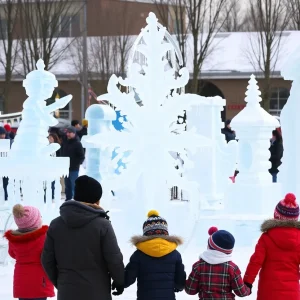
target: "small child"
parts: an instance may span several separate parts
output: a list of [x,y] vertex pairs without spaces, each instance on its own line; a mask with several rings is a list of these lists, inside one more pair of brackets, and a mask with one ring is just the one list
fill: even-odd
[[13,207],[13,214],[15,222],[18,227],[16,231],[9,230],[4,234],[9,243],[9,255],[16,260],[14,273],[13,294],[15,298],[30,300],[38,299],[41,300],[45,300],[49,297],[55,297],[54,288],[43,269],[41,262],[41,256],[48,228],[48,226],[42,226],[42,220],[40,212],[37,208],[30,206],[23,206],[18,204]]
[[232,262],[232,252],[235,244],[235,240],[232,234],[224,230],[219,230],[215,227],[211,227],[208,232],[210,236],[208,243],[208,249],[200,255],[200,260],[193,265],[192,271],[186,283],[185,288],[186,293],[190,295],[196,295],[198,292],[200,300],[224,299],[228,300],[236,298],[232,291],[239,297],[244,297],[251,294],[251,289],[243,283],[239,267]]
[[143,236],[135,236],[131,238],[132,243],[137,249],[133,254],[125,270],[125,288],[129,287],[137,280],[137,300],[175,300],[175,293],[183,290],[185,285],[186,275],[180,253],[176,250],[177,246],[181,245],[182,241],[179,237],[173,236],[169,236],[168,227],[166,220],[160,217],[158,211],[152,210],[148,213],[148,218],[143,226]]

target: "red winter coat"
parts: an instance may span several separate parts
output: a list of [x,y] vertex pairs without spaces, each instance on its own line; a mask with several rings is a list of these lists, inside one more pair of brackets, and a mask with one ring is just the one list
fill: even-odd
[[9,242],[9,255],[16,260],[14,275],[14,279],[13,292],[14,298],[36,298],[55,297],[54,288],[43,269],[41,262],[41,255],[46,237],[48,226],[43,226],[42,228],[28,233],[21,233],[17,231],[6,231],[5,236]]
[[300,222],[287,220],[278,220],[272,219],[264,222],[261,227],[263,233],[260,238],[256,246],[255,251],[251,258],[244,276],[244,282],[253,283],[260,269],[257,300],[300,300],[299,281],[300,247]]

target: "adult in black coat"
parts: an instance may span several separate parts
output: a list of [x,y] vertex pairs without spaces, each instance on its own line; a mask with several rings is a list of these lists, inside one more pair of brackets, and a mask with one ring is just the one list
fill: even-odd
[[131,286],[137,279],[137,300],[175,300],[175,292],[182,291],[185,285],[186,275],[180,253],[176,250],[177,246],[182,244],[182,240],[178,237],[168,235],[167,221],[160,217],[157,211],[150,211],[148,214],[148,219],[143,225],[144,236],[133,236],[132,243],[137,249],[132,255],[128,264],[125,269],[125,288]]
[[284,152],[283,146],[282,137],[279,131],[277,130],[273,130],[272,133],[271,145],[269,149],[271,156],[269,160],[271,163],[271,169],[269,169],[269,171],[272,176],[272,180],[273,182],[277,182],[277,175],[279,171],[278,168],[282,163],[281,160],[283,156],[283,150]]
[[62,146],[61,155],[63,157],[69,157],[70,161],[69,176],[65,178],[65,187],[66,201],[73,199],[75,183],[75,180],[78,178],[80,166],[83,162],[85,158],[84,150],[81,143],[76,135],[76,129],[73,127],[69,127],[66,132],[67,139],[63,142]]
[[111,279],[113,280],[113,284],[118,290],[117,294],[121,294],[124,289],[124,270],[123,257],[119,248],[114,231],[105,211],[98,205],[102,194],[102,189],[100,184],[95,180],[87,176],[81,176],[76,181],[74,200],[66,202],[60,207],[60,216],[52,221],[48,230],[44,248],[42,255],[42,264],[49,278],[58,290],[57,300],[111,300]]
[[231,128],[230,123],[231,125],[231,120],[227,120],[225,123],[225,126],[221,131],[225,136],[227,142],[232,141],[230,140],[234,140],[236,139],[236,135],[234,131]]

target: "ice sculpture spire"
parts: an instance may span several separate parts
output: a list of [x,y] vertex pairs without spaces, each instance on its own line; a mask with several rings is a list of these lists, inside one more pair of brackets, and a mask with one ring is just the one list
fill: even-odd
[[[143,29],[141,43],[137,45],[136,51],[145,58],[143,63],[134,63],[128,69],[128,77],[124,80],[113,75],[110,79],[108,85],[108,93],[99,97],[98,100],[106,100],[110,102],[127,117],[128,122],[122,124],[126,129],[122,132],[102,133],[86,139],[87,142],[97,144],[102,149],[109,146],[120,147],[120,154],[115,157],[113,161],[114,165],[121,158],[123,153],[132,150],[132,154],[123,161],[128,167],[113,181],[115,188],[130,187],[135,190],[138,179],[142,176],[144,187],[144,194],[141,201],[145,201],[144,210],[152,209],[155,205],[163,205],[169,197],[169,188],[177,186],[195,194],[196,184],[187,180],[175,167],[177,162],[169,153],[174,152],[185,154],[186,149],[192,151],[212,144],[210,140],[191,131],[184,131],[184,125],[177,125],[178,115],[182,115],[184,110],[189,110],[194,103],[207,103],[204,99],[196,95],[179,95],[176,91],[186,85],[189,79],[189,73],[187,68],[181,68],[178,73],[174,65],[170,64],[167,58],[169,53],[175,54],[174,46],[165,39],[166,28],[158,26],[157,17],[151,12],[146,20],[148,25]],[[119,84],[132,88],[129,94],[122,93],[118,87]],[[142,106],[138,105],[135,100],[136,93],[142,101]],[[192,166],[188,159],[185,159],[185,167]]]
[[250,77],[249,84],[247,88],[245,102],[246,102],[250,105],[256,106],[260,106],[260,104],[259,104],[262,100],[261,96],[260,98],[261,93],[258,86],[255,76],[252,74]]
[[299,100],[300,84],[299,65],[300,67],[300,49],[298,49],[291,55],[290,55],[284,66],[281,73],[285,80],[290,80],[293,82],[289,98],[282,110],[280,116],[280,120],[283,139],[283,143],[284,151],[282,160],[282,164],[279,168],[278,180],[282,185],[282,197],[287,193],[293,192],[298,197],[300,197],[300,186],[299,182],[300,178],[300,159],[299,155],[300,143],[300,137],[299,133],[300,123],[299,116],[300,104]]
[[[67,105],[73,97],[70,95],[59,99],[54,103],[46,107],[46,100],[52,97],[54,89],[59,84],[53,74],[45,70],[44,61],[41,59],[36,63],[37,69],[29,73],[23,83],[25,89],[28,96],[23,105],[22,118],[16,137],[7,158],[1,158],[1,175],[10,177],[9,189],[10,187],[9,197],[15,196],[15,201],[20,201],[20,194],[18,194],[18,188],[13,185],[22,182],[23,197],[24,203],[29,203],[40,206],[44,204],[44,190],[47,179],[53,181],[68,172],[69,162],[69,158],[56,158],[49,156],[60,148],[59,144],[49,144],[47,137],[49,127],[55,125],[59,122],[53,117],[52,112]],[[57,197],[60,201],[60,196],[59,179],[56,185]],[[51,191],[50,184],[47,193]]]

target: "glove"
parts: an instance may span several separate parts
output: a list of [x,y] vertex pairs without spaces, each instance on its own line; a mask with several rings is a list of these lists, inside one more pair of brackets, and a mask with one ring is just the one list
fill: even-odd
[[124,291],[124,286],[118,286],[114,281],[112,284],[112,290],[116,290],[116,292],[113,292],[112,295],[117,296],[121,295]]
[[183,289],[180,289],[174,288],[174,292],[177,293],[183,291]]
[[252,284],[248,283],[249,282],[244,282],[244,283],[250,290],[250,295],[252,292]]
[[250,289],[252,289],[252,284],[248,283],[249,282],[244,282],[245,285]]

